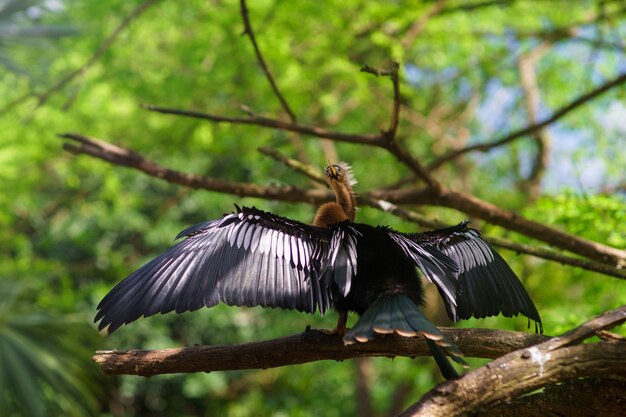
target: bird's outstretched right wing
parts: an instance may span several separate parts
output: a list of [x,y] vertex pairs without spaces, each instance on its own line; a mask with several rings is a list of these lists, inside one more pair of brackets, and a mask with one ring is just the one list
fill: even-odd
[[448,289],[442,287],[435,281],[444,299],[449,316],[454,320],[465,319],[472,317],[482,318],[496,315],[500,313],[507,317],[515,316],[520,313],[536,322],[536,330],[543,332],[541,319],[533,302],[517,276],[502,257],[485,242],[477,231],[467,227],[467,221],[451,227],[422,233],[407,235],[414,241],[424,245],[429,245],[443,252],[456,262],[458,266],[458,288],[452,303],[448,296]]
[[110,332],[141,317],[173,311],[179,313],[213,306],[220,302],[237,306],[263,306],[297,310],[312,313],[318,310],[322,313],[331,308],[334,283],[345,291],[356,269],[356,255],[353,232],[348,228],[321,229],[255,209],[244,207],[222,218],[201,223],[186,229],[176,237],[187,237],[147,263],[118,284],[100,302],[95,321],[101,320],[98,327]]

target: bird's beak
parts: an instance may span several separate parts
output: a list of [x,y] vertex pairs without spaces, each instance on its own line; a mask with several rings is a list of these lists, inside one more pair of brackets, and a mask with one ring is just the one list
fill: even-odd
[[334,167],[328,159],[327,161],[328,165],[328,169],[329,175],[332,179],[337,179],[338,175],[337,172]]

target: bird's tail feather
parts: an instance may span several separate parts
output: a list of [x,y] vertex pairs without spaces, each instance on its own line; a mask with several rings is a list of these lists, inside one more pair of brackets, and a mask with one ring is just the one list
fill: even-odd
[[345,335],[343,339],[346,345],[358,342],[365,342],[372,339],[378,334],[387,334],[396,333],[402,336],[411,337],[421,335],[425,338],[434,357],[438,364],[443,375],[448,379],[458,377],[458,375],[445,356],[448,355],[454,361],[463,365],[467,365],[459,348],[442,334],[419,310],[417,306],[404,294],[395,294],[379,298],[370,306],[350,330]]
[[[429,339],[425,339],[431,353],[437,364],[443,377],[448,380],[451,379],[455,379],[459,377],[458,373],[448,360],[445,354],[443,349],[436,343]],[[451,356],[454,360],[466,366],[466,362],[460,357],[456,357]]]

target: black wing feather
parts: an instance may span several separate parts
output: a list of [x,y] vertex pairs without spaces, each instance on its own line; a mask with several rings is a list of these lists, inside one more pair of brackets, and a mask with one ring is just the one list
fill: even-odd
[[403,251],[408,258],[412,260],[415,266],[419,268],[428,280],[436,284],[440,292],[449,305],[456,306],[456,295],[458,291],[458,287],[457,276],[459,272],[459,267],[455,259],[451,258],[449,254],[443,252],[429,243],[424,243],[417,240],[413,239],[414,235],[401,233],[386,227],[381,227],[394,241]]
[[332,286],[336,285],[349,290],[351,280],[356,272],[356,231],[346,223],[329,229],[318,228],[252,208],[237,208],[237,211],[222,218],[201,223],[183,230],[177,237],[187,237],[144,265],[112,289],[99,304],[96,321],[100,320],[99,328],[112,331],[143,316],[174,311],[178,313],[224,302],[231,305],[276,307],[313,313],[318,309],[322,314],[332,306]]
[[541,319],[535,306],[519,279],[503,258],[484,241],[476,230],[467,227],[468,221],[455,226],[423,233],[407,235],[414,242],[434,247],[449,256],[460,267],[457,275],[458,285],[453,304],[448,296],[450,287],[444,286],[439,282],[433,281],[444,299],[449,316],[454,320],[465,319],[472,317],[482,318],[502,313],[506,317],[516,316],[520,313],[536,322],[542,332],[542,326]]

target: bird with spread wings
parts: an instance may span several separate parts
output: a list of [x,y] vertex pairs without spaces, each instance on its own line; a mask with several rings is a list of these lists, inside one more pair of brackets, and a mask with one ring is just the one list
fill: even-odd
[[[99,304],[96,319],[100,329],[110,332],[139,318],[173,311],[180,313],[223,303],[235,306],[257,306],[296,310],[313,314],[334,309],[339,315],[336,328],[325,332],[340,334],[346,344],[369,341],[377,335],[395,333],[408,337],[423,336],[444,376],[449,379],[459,376],[446,357],[464,365],[461,351],[434,326],[420,310],[423,300],[423,288],[417,269],[438,288],[451,320],[481,318],[500,314],[509,317],[521,314],[534,321],[536,331],[543,331],[541,319],[535,306],[519,279],[504,260],[465,222],[455,226],[422,233],[402,233],[387,227],[355,223],[356,201],[353,189],[355,182],[350,166],[343,162],[337,165],[329,165],[325,171],[326,180],[335,193],[336,201],[323,204],[317,211],[312,226],[254,208],[241,207],[219,219],[206,221],[183,230],[176,238],[185,238],[138,269],[112,289]],[[348,312],[356,312],[360,317],[351,329],[346,328]]]

